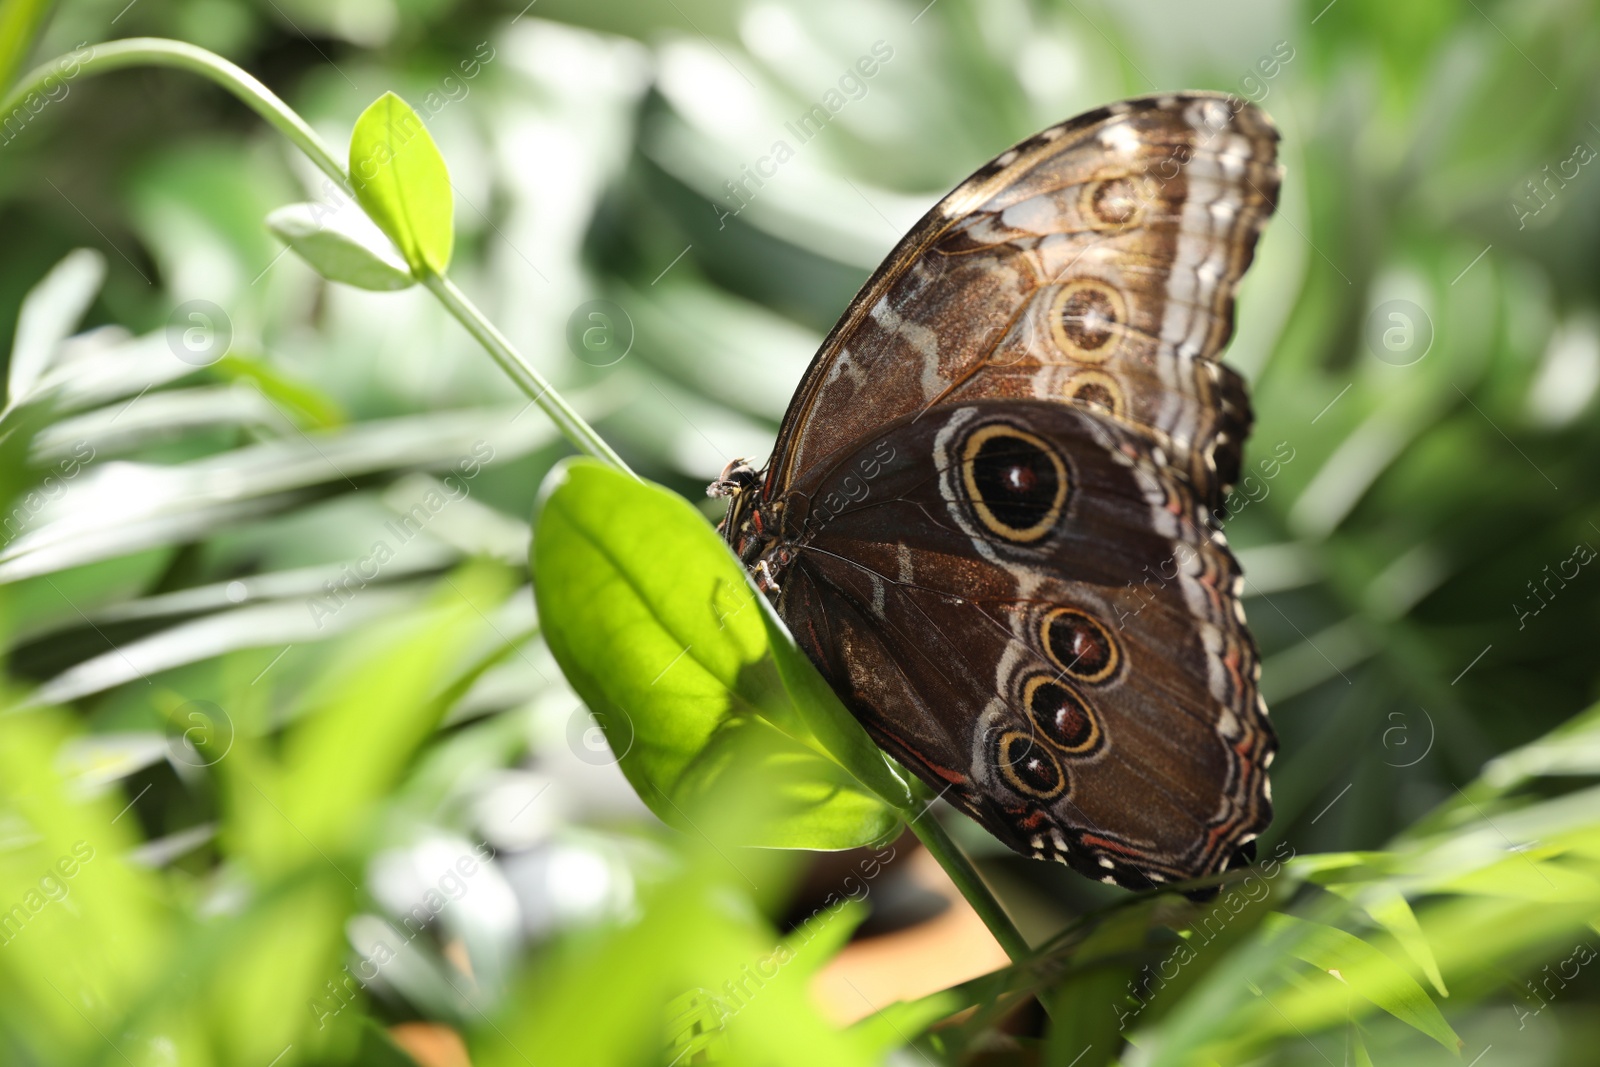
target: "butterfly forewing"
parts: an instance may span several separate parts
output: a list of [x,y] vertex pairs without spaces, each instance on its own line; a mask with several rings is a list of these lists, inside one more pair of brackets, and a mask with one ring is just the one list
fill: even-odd
[[1212,498],[1234,475],[1250,416],[1241,383],[1215,360],[1232,331],[1234,291],[1278,195],[1277,132],[1255,106],[1214,94],[1186,94],[1125,101],[1053,127],[998,157],[939,203],[898,246],[850,306],[808,370],[780,433],[768,488],[771,494],[844,442],[866,435],[884,420],[944,402],[999,397],[1051,399],[1090,405],[1161,433],[1168,451],[1205,497]]

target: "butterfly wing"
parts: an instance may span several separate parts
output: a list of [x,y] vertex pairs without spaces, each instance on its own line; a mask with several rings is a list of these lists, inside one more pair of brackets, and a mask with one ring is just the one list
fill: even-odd
[[1155,432],[1203,497],[1213,501],[1234,478],[1251,418],[1242,380],[1215,359],[1232,333],[1234,291],[1278,195],[1277,133],[1263,112],[1242,100],[1218,94],[1188,93],[1120,101],[1044,131],[1004,153],[964,182],[921,220],[858,294],[813,361],[785,417],[764,491],[769,500],[843,443],[869,437],[885,421],[942,403],[997,397],[1049,399],[1093,406]]
[[1133,888],[1210,874],[1226,867],[1271,820],[1266,771],[1276,744],[1258,690],[1258,657],[1238,600],[1239,567],[1187,481],[1152,435],[1097,411],[1053,402],[989,400],[946,404],[885,426],[795,484],[785,499],[782,540],[788,547],[777,605],[798,641],[880,744],[1019,853],[1068,862],[1088,875]]

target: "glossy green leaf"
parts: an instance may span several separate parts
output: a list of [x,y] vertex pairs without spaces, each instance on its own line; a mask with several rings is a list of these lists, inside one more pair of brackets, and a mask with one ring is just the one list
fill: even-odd
[[[841,849],[876,841],[896,829],[898,816],[831,755],[809,724],[826,722],[827,708],[798,709],[784,690],[765,618],[741,569],[708,523],[681,497],[591,461],[572,461],[553,472],[543,489],[530,558],[540,616],[552,652],[569,680],[599,720],[625,774],[652,811],[680,829],[704,831],[707,819],[728,815],[732,800],[741,825],[719,825],[732,840],[771,847]],[[827,737],[848,735],[837,723],[821,732]]]
[[1347,931],[1280,913],[1273,913],[1264,921],[1269,933],[1290,935],[1285,948],[1293,956],[1328,972],[1351,988],[1355,993],[1453,1051],[1461,1046],[1460,1040],[1426,992],[1401,966],[1380,950]]
[[355,211],[331,211],[319,203],[300,203],[283,206],[266,217],[266,226],[325,279],[373,291],[392,291],[406,288],[415,283],[405,263],[395,257],[375,227],[365,234],[355,224]]
[[442,274],[450,261],[453,243],[453,192],[444,160],[420,116],[393,92],[382,95],[358,117],[351,139],[349,163],[351,183],[358,201],[375,223],[396,245],[414,275]]

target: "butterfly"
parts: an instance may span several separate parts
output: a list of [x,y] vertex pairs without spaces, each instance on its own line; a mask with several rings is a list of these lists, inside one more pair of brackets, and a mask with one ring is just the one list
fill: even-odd
[[1259,689],[1260,661],[1241,606],[1242,574],[1220,527],[1221,501],[1238,474],[1252,415],[1243,378],[1218,359],[1232,333],[1235,290],[1275,204],[1281,179],[1275,127],[1258,107],[1228,95],[1196,92],[1129,99],[1088,112],[1021,142],[978,170],[923,217],[853,299],[800,381],[764,471],[735,460],[707,492],[730,499],[720,530],[821,673],[881,747],[1019,854],[1064,862],[1090,877],[1132,889],[1205,876],[1254,859],[1254,841],[1272,819],[1268,769],[1277,745]]

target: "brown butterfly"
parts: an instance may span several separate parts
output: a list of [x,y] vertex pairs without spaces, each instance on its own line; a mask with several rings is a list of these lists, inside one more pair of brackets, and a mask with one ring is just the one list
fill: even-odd
[[1266,771],[1277,745],[1258,688],[1259,658],[1239,601],[1242,577],[1218,524],[1220,501],[1238,472],[1251,415],[1243,379],[1216,359],[1232,332],[1234,292],[1278,195],[1277,131],[1257,107],[1223,94],[1187,93],[1120,101],[1046,130],[1003,153],[952,191],[915,226],[857,295],[812,362],[784,418],[768,469],[732,462],[709,492],[732,498],[722,531],[822,674],[884,749],[1019,853],[1066,862],[1093,878],[1133,888],[1203,876],[1249,860],[1272,812]]

